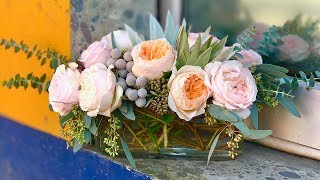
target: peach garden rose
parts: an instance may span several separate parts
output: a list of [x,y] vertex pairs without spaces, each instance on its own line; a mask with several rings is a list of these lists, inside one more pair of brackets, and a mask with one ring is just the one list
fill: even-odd
[[176,112],[179,118],[189,121],[194,117],[204,113],[205,112],[206,102],[210,94],[210,89],[206,85],[205,81],[208,81],[208,77],[206,72],[204,70],[197,66],[186,65],[179,69],[178,71],[174,70],[169,80],[168,85],[169,92],[168,101],[168,105],[172,111]]
[[121,105],[121,99],[123,92],[122,88],[116,84],[116,76],[112,71],[113,65],[108,68],[102,64],[95,64],[81,72],[81,77],[80,82],[81,88],[79,98],[80,107],[83,111],[87,111],[88,116],[94,117],[98,115],[98,114],[110,117],[110,113]]
[[257,90],[256,83],[249,69],[246,67],[244,67],[239,61],[233,60],[221,62],[217,61],[213,63],[206,64],[205,71],[209,74],[210,82],[210,87],[212,91],[213,100],[213,104],[215,104],[235,112],[243,118],[247,118],[250,114],[249,106],[256,100]]
[[167,72],[172,70],[175,64],[176,56],[176,52],[166,39],[162,38],[163,39],[144,41],[140,43],[133,47],[131,54],[134,62],[134,64],[132,68],[132,72],[137,76],[144,76],[149,80],[156,79],[163,76],[163,72]]
[[78,65],[75,63],[69,63],[67,68],[63,65],[58,66],[58,67],[55,72],[52,79],[48,90],[49,94],[49,101],[51,105],[53,110],[63,116],[70,112],[72,109],[74,105],[78,104],[79,100],[78,95],[79,95],[80,77],[80,73],[77,69]]

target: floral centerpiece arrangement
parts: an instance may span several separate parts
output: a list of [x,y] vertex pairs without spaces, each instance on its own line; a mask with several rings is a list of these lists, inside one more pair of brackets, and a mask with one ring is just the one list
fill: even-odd
[[[31,73],[25,77],[18,74],[13,78],[2,83],[9,88],[13,87],[35,88],[41,93],[43,88],[49,92],[50,108],[59,114],[63,134],[69,146],[73,146],[73,150],[78,151],[84,144],[95,144],[111,156],[115,156],[122,152],[126,155],[130,163],[134,166],[132,152],[144,151],[152,153],[189,155],[187,153],[205,152],[209,164],[210,158],[216,155],[224,155],[233,159],[241,152],[240,147],[244,137],[256,139],[265,137],[272,134],[272,130],[258,130],[258,114],[263,105],[275,107],[280,103],[295,116],[301,116],[293,103],[293,91],[297,88],[299,79],[291,79],[287,78],[288,69],[270,64],[264,64],[261,56],[255,51],[248,48],[248,43],[252,42],[255,29],[251,28],[246,31],[238,38],[238,42],[230,47],[226,46],[227,37],[220,39],[210,34],[210,26],[204,33],[194,33],[187,31],[185,20],[180,27],[176,25],[169,12],[164,30],[154,17],[150,16],[150,39],[146,40],[131,28],[125,24],[125,30],[114,31],[93,43],[75,60],[70,60],[56,51],[48,49],[43,51],[28,47],[25,43],[2,39],[1,44],[7,49],[14,48],[14,52],[25,52],[28,58],[35,55],[43,66],[48,60],[54,72],[52,79],[47,80],[45,74],[39,78]],[[253,129],[248,128],[243,121],[251,117],[254,127]],[[311,79],[307,79],[311,83],[315,83]]]

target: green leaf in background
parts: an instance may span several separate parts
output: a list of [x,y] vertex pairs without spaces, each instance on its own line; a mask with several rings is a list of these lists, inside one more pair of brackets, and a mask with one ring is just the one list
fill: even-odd
[[301,118],[301,116],[299,112],[296,108],[295,104],[293,102],[288,96],[283,96],[279,94],[279,95],[276,96],[276,97],[280,104],[284,107],[292,114],[297,117]]
[[255,129],[258,129],[258,109],[256,103],[253,103],[250,110],[251,112],[251,117],[253,125]]
[[111,32],[111,38],[112,44],[112,48],[115,48],[113,49],[117,48],[116,41],[114,34],[114,32]]
[[175,114],[166,114],[161,117],[164,122],[165,120],[166,124],[170,124],[175,118]]
[[84,134],[84,138],[86,143],[89,143],[90,142],[92,138],[91,133],[89,129],[85,129]]
[[311,72],[311,75],[309,81],[309,87],[314,87],[315,85],[315,81],[314,76]]
[[90,132],[94,135],[98,134],[97,133],[97,129],[98,131],[94,118],[91,122],[91,124],[89,128]]
[[133,45],[135,45],[141,42],[142,42],[142,41],[137,32],[136,32],[129,26],[125,24],[125,28]]
[[73,145],[73,152],[75,153],[79,151],[82,146],[82,143],[81,145],[77,139],[75,139]]
[[211,47],[209,48],[205,51],[197,58],[195,62],[192,63],[192,65],[197,66],[201,66],[199,67],[204,68],[209,62],[212,49]]
[[84,117],[84,123],[86,128],[90,128],[92,117],[88,116],[87,113],[84,113],[83,119]]
[[253,139],[261,139],[266,137],[272,134],[274,132],[271,130],[262,130],[250,129],[250,135],[246,137]]
[[211,157],[216,146],[219,139],[220,135],[222,132],[222,130],[214,139],[211,145],[208,156],[207,161],[207,167],[209,164],[209,160],[210,162]]
[[221,120],[229,122],[236,122],[238,121],[237,117],[236,117],[230,112],[217,105],[211,104],[210,106],[209,104],[208,110],[209,114],[213,117],[219,120]]
[[315,73],[318,79],[319,78],[320,80],[320,71],[315,71]]
[[243,121],[242,120],[234,123],[231,123],[240,131],[241,131],[244,136],[250,136],[250,132],[249,128],[245,125]]
[[67,115],[63,116],[60,117],[60,123],[61,127],[63,127],[64,128],[66,123],[71,119],[75,116],[74,115],[72,111],[70,111]]
[[124,138],[120,137],[121,144],[127,158],[130,164],[135,168],[136,168],[136,165],[130,150],[127,144],[123,139]]
[[294,90],[298,88],[299,87],[298,78],[296,77],[294,77],[291,82],[291,89]]
[[161,26],[157,20],[156,18],[151,15],[149,16],[150,32],[150,38],[151,40],[163,38],[165,37],[165,35]]
[[120,110],[124,108],[119,109],[122,114],[128,119],[132,120],[136,120],[134,119],[136,118],[134,112],[133,113],[133,108],[132,104],[126,101],[124,101],[122,106],[128,106],[126,107],[127,111],[121,111],[123,110]]
[[268,72],[269,71],[278,71],[284,73],[288,73],[289,71],[289,70],[283,67],[271,64],[259,64],[261,65],[257,65],[256,67],[257,69],[255,70],[260,70]]
[[173,46],[175,46],[176,40],[178,33],[179,29],[174,20],[174,18],[171,14],[170,11],[168,11],[166,19],[165,34],[165,36],[169,43]]

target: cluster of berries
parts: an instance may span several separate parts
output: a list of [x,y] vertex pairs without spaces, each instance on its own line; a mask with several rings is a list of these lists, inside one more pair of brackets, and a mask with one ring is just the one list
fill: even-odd
[[115,67],[117,76],[117,84],[121,86],[124,91],[124,94],[127,99],[131,101],[134,101],[137,106],[140,107],[145,107],[147,102],[145,98],[149,95],[145,87],[147,84],[147,80],[146,78],[142,76],[140,77],[136,77],[132,72],[133,63],[131,54],[130,50],[122,53],[119,49],[113,49],[111,52],[111,58],[107,60],[107,66],[108,68],[111,64]]

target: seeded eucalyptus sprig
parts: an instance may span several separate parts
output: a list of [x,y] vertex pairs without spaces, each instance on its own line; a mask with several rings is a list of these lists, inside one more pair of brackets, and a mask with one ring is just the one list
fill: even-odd
[[151,98],[147,104],[147,108],[154,113],[160,116],[161,116],[168,113],[168,96],[169,92],[167,86],[168,80],[164,78],[158,78],[160,79],[153,80],[149,82],[148,83],[146,89],[150,92],[152,97]]
[[105,138],[104,139],[103,143],[107,145],[107,146],[105,149],[105,150],[110,156],[115,157],[117,154],[118,156],[119,147],[118,142],[120,138],[118,131],[121,127],[119,124],[120,124],[120,121],[116,116],[112,115],[108,120],[108,126],[104,133],[108,136]]

